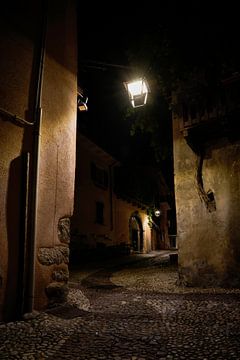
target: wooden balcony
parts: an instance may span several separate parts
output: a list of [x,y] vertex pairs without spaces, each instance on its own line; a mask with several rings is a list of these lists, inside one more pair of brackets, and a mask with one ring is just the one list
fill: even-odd
[[200,103],[191,105],[184,103],[181,104],[180,128],[183,135],[191,147],[198,151],[199,146],[213,140],[223,137],[227,137],[231,140],[236,140],[240,138],[239,124],[240,120],[240,78],[238,78],[233,81],[223,82],[222,87],[218,93],[210,96],[209,95]]

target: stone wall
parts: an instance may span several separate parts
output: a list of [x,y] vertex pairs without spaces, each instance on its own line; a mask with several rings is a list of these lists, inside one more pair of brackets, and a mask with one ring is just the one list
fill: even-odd
[[58,227],[58,235],[59,241],[63,244],[53,247],[39,247],[37,256],[39,263],[45,267],[48,267],[51,272],[51,278],[49,282],[45,288],[46,294],[48,298],[48,305],[55,305],[58,303],[62,303],[67,300],[68,290],[67,284],[69,276],[68,266],[69,262],[69,249],[68,245],[70,241],[70,219],[65,217],[59,220]]

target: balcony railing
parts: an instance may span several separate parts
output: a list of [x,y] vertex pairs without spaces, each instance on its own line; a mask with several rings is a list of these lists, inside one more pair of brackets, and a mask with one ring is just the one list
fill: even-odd
[[240,111],[240,77],[238,76],[231,79],[228,79],[222,82],[222,87],[216,94],[206,95],[202,101],[197,102],[193,104],[181,103],[181,130],[183,131],[184,135],[188,135],[188,130],[197,127],[201,127],[208,123],[216,123],[216,126],[224,124],[229,123],[228,119],[231,118]]
[[201,100],[190,103],[185,102],[179,105],[180,130],[188,144],[194,152],[201,154],[205,147],[215,143],[217,144],[216,140],[223,138],[227,138],[231,141],[236,141],[240,139],[239,125],[240,109],[240,74],[239,76],[223,81],[221,88],[216,91],[211,95],[209,91],[206,95],[202,96]]

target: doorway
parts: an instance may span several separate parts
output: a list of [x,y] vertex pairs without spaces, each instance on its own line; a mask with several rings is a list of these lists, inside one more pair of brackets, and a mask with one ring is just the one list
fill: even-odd
[[130,243],[133,251],[136,252],[142,252],[143,250],[143,230],[142,223],[141,219],[137,213],[133,213],[135,214],[132,214],[129,221],[130,239]]

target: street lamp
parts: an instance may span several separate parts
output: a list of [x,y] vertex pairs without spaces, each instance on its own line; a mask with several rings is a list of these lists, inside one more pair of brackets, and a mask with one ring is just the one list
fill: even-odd
[[127,90],[129,97],[131,103],[134,108],[138,107],[143,106],[146,104],[149,91],[149,88],[147,83],[145,79],[144,78],[140,78],[131,82],[128,82],[124,83],[125,86]]
[[[129,98],[131,103],[134,108],[139,107],[146,105],[147,100],[149,91],[149,86],[145,78],[143,77],[130,82],[124,82],[124,85],[128,93]],[[106,69],[110,68],[118,70],[137,70],[133,67],[119,64],[115,64],[103,62],[92,60],[82,60],[81,62],[83,67],[90,69],[99,70],[105,71]],[[86,101],[81,101],[84,100],[80,97],[79,99],[80,103],[79,111],[86,111],[87,109]]]

